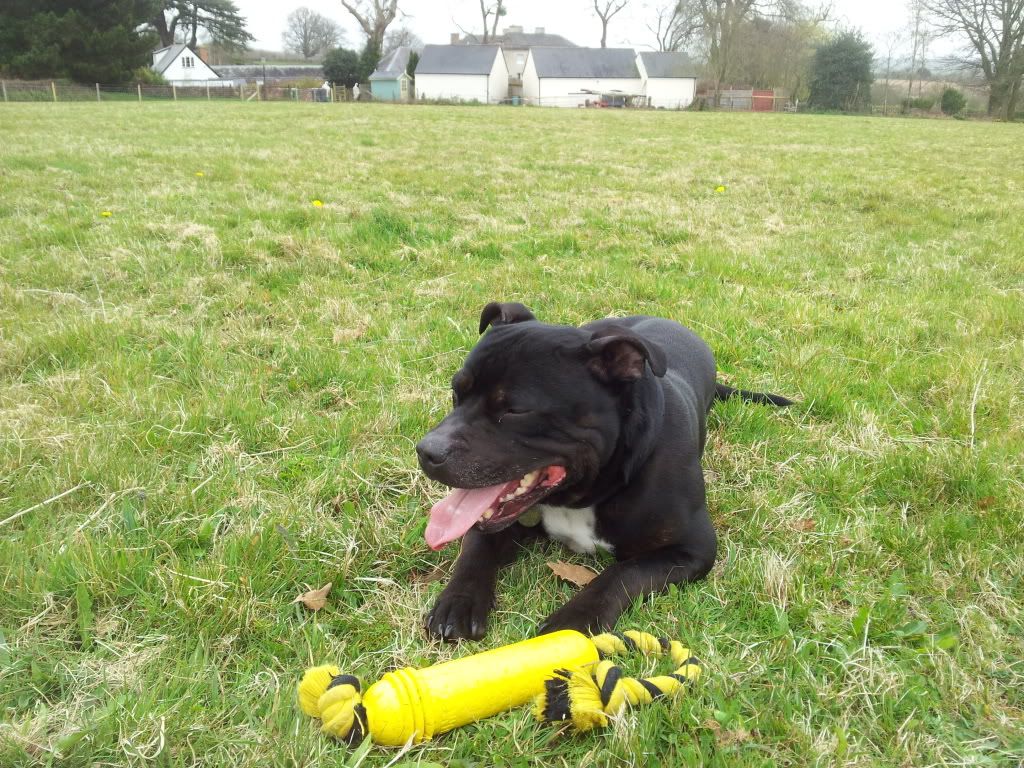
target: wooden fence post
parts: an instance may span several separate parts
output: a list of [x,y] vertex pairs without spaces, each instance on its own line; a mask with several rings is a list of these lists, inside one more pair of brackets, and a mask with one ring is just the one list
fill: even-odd
[[239,88],[240,96],[240,100],[244,101],[245,100],[244,95],[245,85],[244,83],[240,83]]
[[176,85],[172,84],[172,99],[173,101],[177,101],[176,89]]
[[2,87],[3,99],[5,103],[9,100],[8,99],[6,84],[6,81],[0,81],[0,87]]
[[137,83],[137,86],[138,100],[141,105],[142,102],[141,83]]
[[262,84],[257,80],[256,87],[256,95],[257,101],[262,101]]
[[100,102],[101,100],[100,89],[100,85],[96,82],[95,86],[97,101]]
[[54,81],[51,81],[51,89],[53,97],[53,101],[56,102],[58,101],[57,94],[56,86]]
[[207,81],[206,84],[206,95],[208,102],[210,99],[210,88],[209,81]]

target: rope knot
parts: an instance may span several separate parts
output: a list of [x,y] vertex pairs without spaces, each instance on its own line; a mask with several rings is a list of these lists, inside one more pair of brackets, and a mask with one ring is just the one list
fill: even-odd
[[[544,690],[535,700],[534,715],[539,722],[555,722],[570,720],[578,730],[584,731],[607,726],[610,718],[626,707],[649,702],[661,696],[675,694],[684,683],[690,683],[701,674],[700,663],[681,643],[641,632],[628,631],[624,633],[604,633],[591,638],[603,659],[596,664],[569,670],[557,670],[554,676],[545,682]],[[604,657],[633,650],[655,656],[669,655],[677,668],[672,674],[643,678],[635,678],[624,675],[621,668]]]
[[360,743],[367,730],[366,711],[362,703],[360,681],[354,676],[341,673],[336,666],[326,665],[308,669],[299,684],[298,691],[300,707],[308,715],[321,720],[321,730],[330,736],[353,743]]

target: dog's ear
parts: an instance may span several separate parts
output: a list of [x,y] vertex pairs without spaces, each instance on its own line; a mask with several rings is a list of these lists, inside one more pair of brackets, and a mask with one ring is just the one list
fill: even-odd
[[597,333],[592,338],[583,348],[588,356],[587,366],[596,377],[605,382],[627,382],[639,380],[644,372],[645,365],[649,365],[652,373],[659,378],[665,374],[667,365],[665,354],[658,345],[643,339],[626,328],[611,327]]
[[506,325],[536,319],[530,310],[521,303],[505,303],[491,302],[484,307],[481,313],[479,325],[479,333],[482,334],[490,326]]

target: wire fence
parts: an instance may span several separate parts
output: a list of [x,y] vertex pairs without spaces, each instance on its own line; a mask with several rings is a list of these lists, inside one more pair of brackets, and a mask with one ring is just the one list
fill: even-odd
[[128,85],[83,84],[54,81],[18,81],[0,80],[0,96],[3,102],[34,102],[175,101],[228,100],[247,101],[341,102],[353,100],[353,91],[342,86],[328,88],[318,87],[304,87],[294,84],[273,84],[215,81],[186,85],[148,85],[139,83]]

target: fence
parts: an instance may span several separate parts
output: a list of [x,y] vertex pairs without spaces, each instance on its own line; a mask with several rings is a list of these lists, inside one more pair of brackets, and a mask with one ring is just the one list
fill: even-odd
[[299,87],[288,84],[232,83],[217,81],[184,86],[174,85],[107,85],[99,84],[87,85],[53,81],[0,81],[0,96],[3,102],[61,102],[148,101],[209,100],[324,102],[351,101],[352,92],[342,86],[328,89]]

